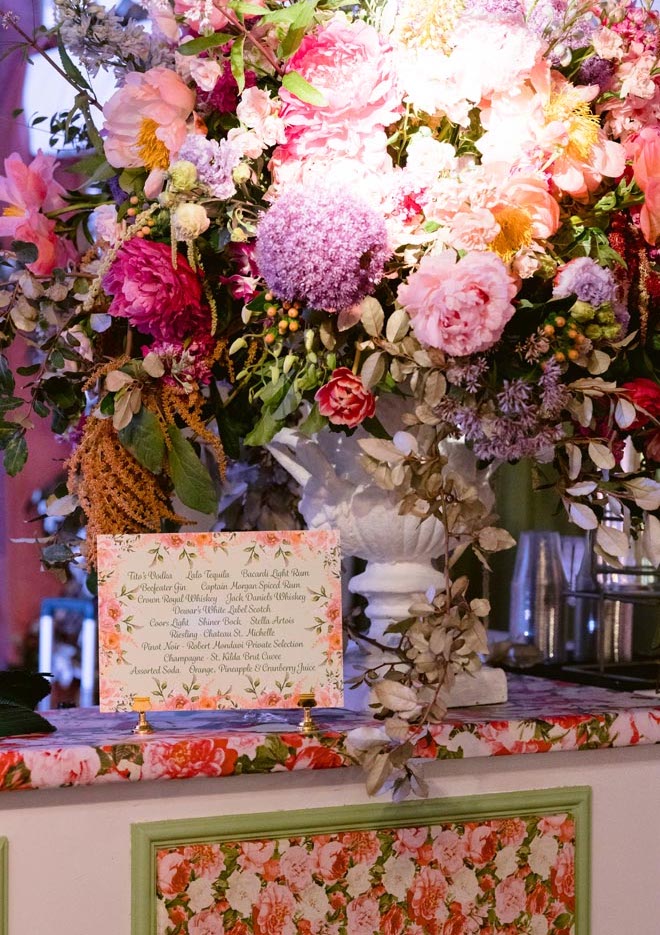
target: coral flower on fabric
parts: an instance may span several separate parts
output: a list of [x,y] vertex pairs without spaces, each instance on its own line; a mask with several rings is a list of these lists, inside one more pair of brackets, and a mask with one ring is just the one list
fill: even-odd
[[505,326],[515,312],[512,301],[518,289],[502,260],[492,253],[470,252],[456,263],[454,252],[448,251],[443,253],[426,255],[408,281],[399,287],[398,299],[411,318],[414,332],[420,341],[427,345],[457,356],[463,356],[487,350],[499,339]]
[[185,258],[179,255],[176,269],[172,267],[170,245],[144,240],[134,239],[123,245],[103,282],[104,290],[114,297],[108,311],[111,316],[127,318],[140,332],[165,342],[179,342],[193,335],[198,338],[209,332],[210,318],[208,310],[203,303],[201,282]]

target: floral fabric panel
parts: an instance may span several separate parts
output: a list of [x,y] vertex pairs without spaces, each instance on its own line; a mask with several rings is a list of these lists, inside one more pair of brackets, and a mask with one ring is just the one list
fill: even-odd
[[[316,736],[304,737],[297,729],[300,713],[292,711],[247,712],[231,711],[155,712],[149,716],[156,729],[152,735],[137,736],[131,732],[137,721],[134,713],[99,714],[95,709],[50,711],[48,717],[58,729],[50,735],[0,739],[0,789],[5,791],[95,784],[226,776],[241,773],[266,773],[285,770],[337,768],[350,765],[343,745],[347,731],[377,726],[369,716],[341,709],[314,711],[322,731]],[[416,756],[433,759],[451,759],[646,745],[660,742],[660,702],[623,693],[522,676],[509,676],[509,701],[505,704],[452,710],[445,722],[433,726],[417,744]]]
[[157,935],[401,935],[570,935],[575,927],[575,823],[571,813],[447,823],[397,829],[348,831],[288,838],[196,844],[161,849],[156,852]]

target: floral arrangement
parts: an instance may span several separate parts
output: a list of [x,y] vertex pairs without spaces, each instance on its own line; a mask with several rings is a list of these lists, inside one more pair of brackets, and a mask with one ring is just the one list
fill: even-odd
[[[532,458],[579,528],[593,531],[598,552],[616,565],[628,552],[631,536],[654,567],[660,562],[660,324],[660,86],[658,13],[635,3],[576,4],[570,0],[405,0],[340,7],[332,0],[143,0],[145,21],[124,20],[89,0],[56,0],[57,68],[76,90],[74,110],[51,118],[53,141],[69,148],[78,185],[67,192],[58,181],[56,159],[40,153],[28,164],[13,154],[0,181],[0,234],[10,239],[0,300],[3,347],[20,337],[35,350],[25,399],[4,357],[0,371],[4,420],[0,425],[5,468],[12,475],[24,466],[30,424],[44,417],[73,444],[67,490],[52,510],[88,521],[86,542],[65,534],[45,545],[44,562],[55,565],[82,546],[92,566],[97,533],[157,531],[185,521],[184,508],[216,516],[219,479],[247,447],[266,446],[283,426],[306,432],[364,430],[365,465],[379,485],[399,492],[401,509],[445,524],[444,590],[426,596],[399,627],[399,663],[378,680],[376,695],[392,741],[442,715],[454,672],[477,666],[488,605],[453,568],[467,548],[486,564],[490,553],[513,544],[477,492],[442,456],[442,439],[461,437],[482,463]],[[379,419],[379,399],[394,392],[411,400],[400,432],[388,437]],[[407,759],[380,744],[368,749],[374,787]],[[114,70],[117,89],[103,106],[92,90],[98,69]],[[20,39],[40,51],[40,35]],[[10,12],[2,24],[20,30]]]

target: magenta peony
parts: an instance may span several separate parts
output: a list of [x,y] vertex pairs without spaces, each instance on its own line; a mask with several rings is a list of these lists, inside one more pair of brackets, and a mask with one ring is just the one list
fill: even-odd
[[165,342],[179,342],[187,338],[199,339],[209,332],[210,321],[208,309],[204,305],[200,280],[185,258],[179,255],[176,269],[172,267],[170,245],[136,238],[124,244],[103,281],[104,290],[114,297],[108,311],[110,315],[125,318],[142,333]]
[[502,260],[494,253],[470,252],[457,262],[452,251],[424,256],[418,268],[398,290],[398,300],[411,318],[414,332],[421,342],[455,356],[465,356],[487,350],[500,338],[504,327],[515,311],[512,301],[517,292],[517,287]]

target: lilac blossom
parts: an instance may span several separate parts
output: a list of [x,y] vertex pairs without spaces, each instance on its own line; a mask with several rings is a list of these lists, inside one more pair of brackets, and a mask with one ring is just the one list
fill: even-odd
[[479,389],[483,378],[488,371],[488,362],[486,358],[482,357],[481,358],[471,359],[469,362],[461,363],[455,360],[447,370],[446,373],[447,380],[454,385],[464,387],[470,392],[473,393]]
[[349,308],[371,293],[382,276],[389,253],[385,220],[365,201],[346,190],[316,184],[312,185],[291,185],[260,219],[257,230],[256,261],[262,275],[273,294],[283,300],[300,301],[313,308],[334,312]]
[[178,160],[186,160],[196,167],[199,181],[207,188],[212,197],[225,200],[231,197],[235,192],[235,185],[232,175],[233,169],[239,164],[242,154],[241,148],[225,139],[218,141],[206,138],[200,134],[189,134],[178,153]]
[[591,56],[584,61],[580,67],[577,76],[578,83],[582,85],[598,85],[601,91],[606,90],[609,86],[615,71],[615,66],[613,62],[598,56]]
[[579,300],[589,303],[596,308],[613,300],[615,296],[616,286],[614,278],[610,270],[601,266],[589,257],[579,257],[572,260],[559,270],[554,281],[553,298],[565,297],[571,294],[575,294]]

